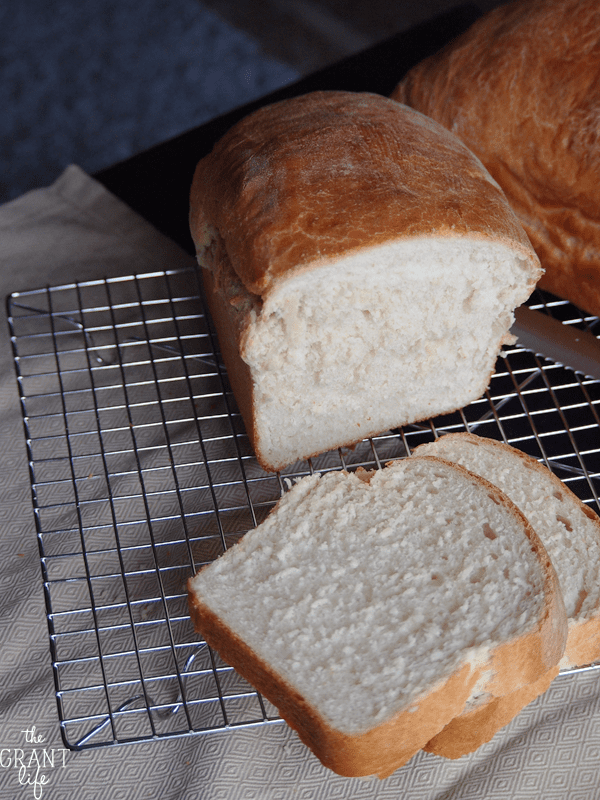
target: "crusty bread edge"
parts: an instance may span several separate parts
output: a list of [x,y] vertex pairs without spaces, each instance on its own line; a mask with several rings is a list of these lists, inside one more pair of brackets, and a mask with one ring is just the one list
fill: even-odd
[[422,749],[426,752],[452,759],[456,759],[476,750],[485,743],[491,740],[498,731],[505,726],[525,707],[546,691],[559,672],[560,667],[556,666],[549,670],[536,681],[499,698],[493,698],[483,706],[463,713],[453,720]]
[[[434,229],[442,236],[453,237],[468,233],[481,240],[502,243],[518,251],[528,261],[534,285],[541,274],[541,265],[518,218],[506,200],[504,193],[477,156],[446,127],[415,109],[379,94],[331,90],[312,92],[265,106],[246,116],[228,130],[208,153],[196,165],[189,192],[190,208],[189,220],[192,237],[200,248],[206,245],[210,229],[219,229],[233,258],[233,266],[239,278],[252,294],[263,296],[290,271],[318,269],[320,256],[337,257],[397,238],[402,239],[410,228],[410,235],[430,235]],[[458,214],[449,213],[447,203],[438,204],[439,191],[428,196],[429,214],[409,223],[400,205],[392,226],[384,225],[379,214],[366,225],[359,225],[360,236],[338,237],[326,221],[319,224],[320,214],[308,239],[312,244],[307,251],[280,259],[287,246],[274,259],[255,249],[245,237],[248,221],[254,219],[254,212],[235,210],[236,199],[246,193],[263,208],[275,211],[268,218],[276,236],[290,233],[297,238],[300,228],[294,223],[291,228],[284,208],[264,191],[264,182],[255,180],[257,171],[272,175],[283,155],[286,172],[290,172],[288,146],[294,148],[294,172],[299,164],[315,164],[348,137],[347,125],[332,124],[330,115],[335,109],[335,120],[355,120],[360,130],[363,117],[375,131],[403,129],[402,141],[407,141],[406,129],[423,139],[433,137],[435,150],[445,146],[454,167],[458,161],[468,183],[464,196],[470,200]],[[314,114],[325,114],[320,120],[321,134],[327,130],[328,150],[319,149],[321,137],[316,135]],[[295,115],[301,113],[301,119],[311,120],[299,139]],[[411,182],[409,194],[391,192],[394,203],[413,196],[414,186]],[[372,151],[377,157],[381,144],[378,136],[370,131],[364,137],[373,136]],[[386,184],[384,180],[373,202],[385,203]],[[289,196],[290,187],[280,188],[280,203]],[[429,186],[432,176],[426,168],[427,179],[416,182]],[[407,210],[420,206],[408,199],[404,205]],[[335,195],[343,215],[343,194]],[[500,199],[505,207],[500,215],[496,206]],[[448,187],[455,187],[455,181],[441,181]],[[253,157],[258,157],[258,164],[248,165]],[[487,212],[481,215],[482,202]]]
[[481,667],[465,665],[434,690],[389,720],[362,734],[345,734],[333,728],[294,688],[269,666],[202,602],[190,586],[189,593],[190,612],[195,628],[226,662],[269,700],[278,710],[281,716],[324,765],[338,774],[348,777],[376,775],[380,778],[387,777],[413,757],[462,710],[481,674]]
[[266,471],[275,471],[263,459],[257,439],[256,430],[254,422],[254,382],[250,368],[243,360],[239,354],[237,337],[231,309],[226,299],[221,292],[217,291],[212,270],[199,265],[205,296],[212,321],[216,331],[220,350],[227,372],[228,379],[238,407],[244,421],[246,431],[259,463]]

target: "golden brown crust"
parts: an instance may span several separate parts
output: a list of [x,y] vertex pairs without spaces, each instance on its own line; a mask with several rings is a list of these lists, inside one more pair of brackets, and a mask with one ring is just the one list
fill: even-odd
[[217,334],[221,354],[227,369],[227,375],[240,412],[245,423],[246,432],[250,440],[259,462],[264,469],[269,470],[270,465],[263,463],[260,448],[256,439],[256,433],[254,423],[254,383],[250,368],[241,358],[238,347],[239,341],[239,334],[236,328],[236,313],[223,292],[216,291],[213,271],[202,268],[201,273],[207,303]]
[[505,726],[526,706],[547,690],[559,671],[558,665],[547,672],[536,681],[501,697],[493,698],[483,706],[461,714],[453,720],[423,748],[427,752],[452,759],[456,759],[474,751],[493,738],[498,731]]
[[568,639],[564,657],[563,666],[567,667],[586,666],[594,662],[600,661],[600,612],[593,617],[581,623],[570,626]]
[[600,4],[595,0],[519,0],[491,11],[445,49],[413,68],[397,87],[391,97],[429,115],[457,135],[476,153],[503,189],[521,221],[545,269],[540,286],[593,313],[600,314],[600,134],[598,126],[600,99]]
[[251,293],[262,295],[287,274],[354,251],[401,238],[421,236],[472,236],[504,242],[527,258],[533,257],[526,237],[500,191],[471,152],[435,122],[382,96],[364,93],[316,92],[261,108],[234,126],[196,167],[190,197],[190,229],[201,261],[212,228],[219,231],[236,274]]

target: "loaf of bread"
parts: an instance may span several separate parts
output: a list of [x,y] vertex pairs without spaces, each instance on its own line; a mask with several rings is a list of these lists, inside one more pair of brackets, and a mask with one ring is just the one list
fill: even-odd
[[[433,442],[422,445],[415,450],[415,456],[432,455],[458,464],[490,481],[505,493],[525,515],[542,541],[556,569],[568,618],[568,637],[565,652],[560,666],[564,668],[587,665],[600,659],[600,519],[590,508],[579,500],[558,477],[536,460],[516,449],[497,441],[466,433],[445,435]],[[455,758],[473,750],[489,739],[539,694],[546,690],[558,670],[554,670],[537,683],[505,697],[482,696],[478,705],[451,722],[426,748],[430,752]]]
[[456,465],[431,457],[413,457],[389,464],[384,470],[314,474],[299,481],[284,496],[266,520],[217,560],[202,568],[189,583],[189,606],[196,628],[219,654],[278,708],[282,716],[327,767],[345,776],[377,775],[384,778],[405,763],[482,691],[501,696],[533,684],[560,662],[567,634],[565,611],[555,572],[539,539],[523,515],[495,486]]
[[259,462],[268,471],[395,427],[460,408],[483,394],[513,320],[513,309],[528,297],[540,275],[539,262],[502,192],[472,153],[441,125],[387,98],[378,95],[343,92],[316,92],[262,108],[233,127],[197,165],[191,190],[190,227],[229,379]]
[[523,225],[546,271],[539,286],[596,315],[600,315],[600,3],[596,0],[519,0],[491,11],[446,48],[410,70],[391,96],[434,118],[458,136],[476,153],[503,189]]

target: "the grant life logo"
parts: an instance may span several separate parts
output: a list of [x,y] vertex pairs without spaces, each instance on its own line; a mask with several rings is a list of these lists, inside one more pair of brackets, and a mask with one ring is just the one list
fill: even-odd
[[0,768],[13,771],[19,784],[31,787],[33,794],[34,800],[41,800],[44,787],[48,785],[57,772],[66,767],[66,756],[69,751],[65,748],[49,748],[44,746],[45,737],[36,733],[36,725],[22,732],[24,747],[0,748]]

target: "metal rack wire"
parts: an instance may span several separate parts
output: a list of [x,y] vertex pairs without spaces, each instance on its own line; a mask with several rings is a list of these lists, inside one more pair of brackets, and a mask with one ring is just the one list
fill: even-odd
[[[212,560],[263,519],[284,490],[283,478],[332,469],[377,468],[390,459],[407,456],[412,448],[442,432],[465,429],[508,442],[546,463],[583,501],[599,511],[600,463],[600,383],[517,347],[505,348],[486,396],[457,413],[385,433],[355,446],[290,466],[280,476],[263,472],[254,458],[221,361],[193,268],[82,282],[16,293],[8,297],[8,315],[28,453],[33,505],[47,611],[52,663],[62,735],[67,747],[80,749],[280,721],[276,710],[206,646],[192,628],[187,609],[186,581],[201,565]],[[537,292],[531,304],[568,323],[600,333],[598,318],[583,315],[567,303]]]

